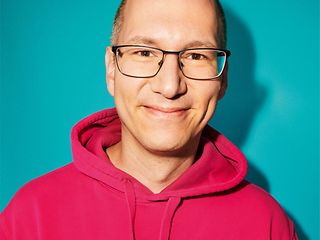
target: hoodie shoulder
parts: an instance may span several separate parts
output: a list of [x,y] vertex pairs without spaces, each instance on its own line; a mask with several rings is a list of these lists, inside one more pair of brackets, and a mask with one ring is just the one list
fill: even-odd
[[37,195],[44,191],[44,192],[55,189],[60,189],[66,187],[76,180],[71,180],[79,174],[74,165],[74,164],[71,163],[64,166],[47,173],[30,181],[22,186],[17,192],[14,196],[13,199],[17,198],[18,197],[28,197],[28,195]]
[[29,222],[35,222],[40,212],[41,211],[55,205],[57,199],[66,194],[72,188],[73,182],[76,182],[79,174],[72,163],[67,165],[32,180],[21,187],[15,194],[9,203],[1,213],[0,216],[0,236],[11,236],[11,233],[16,226],[27,226]]
[[8,215],[13,216],[20,213],[36,208],[40,205],[47,204],[45,205],[54,204],[55,200],[69,192],[73,192],[72,191],[78,183],[79,178],[81,178],[81,173],[76,170],[75,166],[71,162],[71,164],[66,165],[34,179],[22,186],[15,194],[7,206],[0,215]]
[[252,183],[245,180],[235,189],[234,193],[237,197],[236,198],[239,202],[239,199],[244,199],[240,202],[250,207],[253,211],[262,213],[266,216],[267,215],[272,215],[274,212],[279,213],[285,212],[275,198],[271,196],[272,195],[262,188]]
[[285,211],[274,197],[266,191],[260,187],[256,185],[245,180],[239,187],[240,189],[234,193],[239,196],[235,199],[238,199],[246,216],[255,219],[256,223],[259,222],[263,225],[267,225],[270,230],[270,235],[277,239],[276,236],[290,236],[289,240],[290,239],[297,239],[297,236],[295,232],[294,225],[292,221],[287,215]]
[[70,175],[73,175],[75,170],[73,164],[69,164],[64,166],[47,173],[28,182],[21,187],[15,194],[12,199],[10,203],[19,199],[27,200],[26,199],[26,198],[30,198],[36,195],[43,190],[57,186],[60,183],[64,181],[66,182]]

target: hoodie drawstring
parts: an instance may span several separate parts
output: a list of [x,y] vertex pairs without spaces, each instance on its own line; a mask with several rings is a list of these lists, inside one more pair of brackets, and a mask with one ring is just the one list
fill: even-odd
[[181,201],[181,198],[179,197],[170,197],[166,205],[166,206],[162,219],[161,223],[159,240],[169,240],[172,222],[173,217],[175,212]]
[[[169,199],[167,202],[162,218],[161,222],[159,240],[169,240],[172,222],[173,217],[181,201],[181,197],[169,197]],[[125,183],[125,193],[126,201],[128,208],[130,223],[130,229],[132,234],[130,238],[131,240],[135,240],[134,224],[135,220],[136,208],[136,199],[134,189],[130,180],[126,180]]]
[[125,183],[125,192],[126,200],[129,212],[130,226],[131,230],[130,228],[132,234],[130,239],[133,240],[135,240],[134,224],[135,220],[136,204],[136,199],[134,189],[130,180],[126,180]]

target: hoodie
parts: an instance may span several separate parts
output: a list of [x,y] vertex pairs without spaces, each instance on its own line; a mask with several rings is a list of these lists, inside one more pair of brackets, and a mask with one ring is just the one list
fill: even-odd
[[207,240],[211,239],[222,240],[236,239],[255,240],[290,240],[297,239],[292,222],[286,215],[282,208],[268,193],[244,179],[247,171],[247,162],[242,153],[228,140],[215,130],[208,126],[203,131],[198,150],[200,156],[193,165],[160,193],[155,194],[130,175],[114,167],[105,153],[106,148],[120,141],[121,133],[121,123],[115,109],[109,109],[94,114],[84,119],[73,127],[71,135],[73,162],[27,183],[18,191],[0,216],[0,240],[39,240],[64,239],[125,240]]

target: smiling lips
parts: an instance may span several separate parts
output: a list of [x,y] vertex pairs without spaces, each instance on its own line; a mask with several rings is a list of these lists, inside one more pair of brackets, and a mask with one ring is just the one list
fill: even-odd
[[145,109],[150,113],[157,116],[162,117],[171,117],[175,116],[175,117],[184,115],[187,112],[188,108],[174,107],[168,107],[170,108],[155,106],[144,106]]

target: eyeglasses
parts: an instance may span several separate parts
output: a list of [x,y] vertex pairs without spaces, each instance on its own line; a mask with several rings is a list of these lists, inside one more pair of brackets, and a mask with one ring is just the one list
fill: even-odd
[[120,45],[116,46],[112,46],[112,50],[116,57],[116,63],[119,70],[123,75],[138,78],[150,78],[156,76],[163,64],[165,55],[170,54],[174,54],[178,56],[179,67],[185,77],[196,80],[210,80],[221,76],[225,66],[227,58],[232,54],[228,50],[213,48],[192,48],[179,51],[168,51],[157,48],[138,45]]

